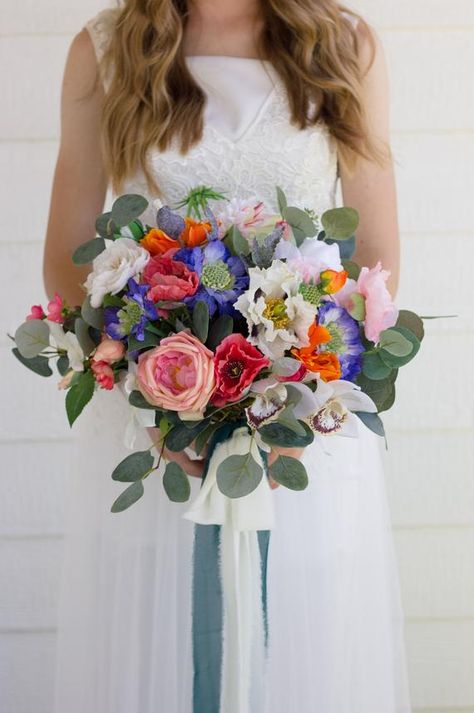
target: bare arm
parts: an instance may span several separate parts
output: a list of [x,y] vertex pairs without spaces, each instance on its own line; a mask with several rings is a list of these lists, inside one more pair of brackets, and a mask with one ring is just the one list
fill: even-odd
[[84,291],[80,286],[84,281],[91,266],[79,268],[74,266],[71,260],[72,253],[79,245],[95,236],[95,219],[102,210],[105,200],[107,184],[100,151],[100,117],[103,98],[103,92],[100,82],[96,81],[98,70],[93,46],[87,30],[83,30],[73,41],[67,61],[62,88],[61,117],[61,140],[54,178],[44,255],[44,284],[49,297],[57,290],[70,305],[81,304],[84,298]]
[[[360,217],[360,224],[357,234],[357,246],[355,260],[360,264],[373,267],[379,259],[384,267],[392,272],[387,286],[394,297],[398,286],[400,251],[395,178],[393,164],[383,167],[373,162],[361,159],[352,175],[341,167],[341,180],[344,203],[358,210]],[[369,130],[377,140],[389,144],[390,136],[389,105],[389,84],[385,59],[383,49],[377,36],[373,33],[376,46],[376,52],[373,63],[366,73],[364,81],[364,97],[369,123]],[[370,46],[366,30],[360,28],[360,60],[364,68],[370,64]]]

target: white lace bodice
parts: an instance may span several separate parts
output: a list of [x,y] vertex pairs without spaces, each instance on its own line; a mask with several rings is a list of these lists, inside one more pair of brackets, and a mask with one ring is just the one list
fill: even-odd
[[[203,139],[183,157],[176,145],[164,152],[156,151],[151,157],[158,184],[162,189],[164,202],[172,205],[184,197],[190,188],[200,185],[209,185],[230,197],[244,198],[252,196],[264,201],[270,210],[277,210],[275,186],[279,185],[285,192],[290,204],[312,209],[319,214],[334,205],[337,179],[337,155],[335,143],[324,123],[301,131],[291,124],[287,97],[283,83],[270,63],[254,59],[220,56],[198,56],[187,58],[189,68],[207,94]],[[98,58],[102,56],[110,36],[116,10],[105,10],[87,24]],[[149,196],[143,173],[138,173],[127,181],[125,190]]]

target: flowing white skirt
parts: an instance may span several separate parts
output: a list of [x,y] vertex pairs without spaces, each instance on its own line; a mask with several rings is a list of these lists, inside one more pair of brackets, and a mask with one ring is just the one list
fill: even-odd
[[[268,577],[270,635],[266,708],[248,713],[409,713],[399,586],[379,450],[381,440],[361,425],[359,439],[331,438],[307,448],[304,459],[311,480],[307,490],[299,494],[280,487],[275,493],[277,525],[271,535]],[[145,480],[145,497],[124,514],[110,514],[110,504],[125,487],[110,480],[110,472],[127,453],[122,441],[127,406],[121,392],[99,393],[77,423],[77,453],[72,466],[71,496],[68,511],[59,619],[55,713],[192,713],[191,584],[193,525],[181,517],[187,506],[169,503],[157,473]],[[147,435],[143,433],[137,448],[148,447]],[[194,481],[193,498],[200,482]]]

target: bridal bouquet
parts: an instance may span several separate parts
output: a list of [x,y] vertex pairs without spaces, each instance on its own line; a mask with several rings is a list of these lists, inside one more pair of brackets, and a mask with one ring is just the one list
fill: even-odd
[[[276,447],[306,447],[316,438],[357,435],[358,420],[383,437],[384,431],[379,414],[394,405],[397,371],[417,354],[423,335],[423,321],[411,311],[397,311],[386,288],[387,272],[378,264],[370,268],[352,262],[358,213],[349,207],[329,210],[320,216],[287,204],[284,193],[277,188],[279,215],[270,214],[262,202],[228,199],[208,187],[198,187],[174,210],[164,205],[157,210],[155,225],[144,224],[139,218],[149,207],[146,199],[137,195],[122,195],[96,222],[98,236],[79,247],[72,258],[76,264],[93,264],[84,286],[86,295],[82,306],[69,307],[58,293],[45,310],[37,304],[14,335],[14,354],[24,365],[42,376],[52,376],[51,359],[62,377],[58,387],[66,390],[66,411],[71,426],[98,389],[123,389],[132,409],[147,415],[149,424],[159,426],[161,450],[157,463],[151,449],[132,453],[116,467],[111,477],[129,485],[112,506],[114,513],[126,509],[144,494],[144,480],[159,467],[165,448],[177,452],[191,446],[198,456],[212,442],[241,427],[250,435],[248,452],[230,454],[217,469],[218,490],[232,499],[248,495],[258,487],[266,469],[265,453]],[[307,486],[307,474],[301,461],[282,454],[270,467],[271,478],[287,487],[300,491]],[[182,502],[190,497],[188,477],[175,461],[167,463],[162,484],[171,500]]]

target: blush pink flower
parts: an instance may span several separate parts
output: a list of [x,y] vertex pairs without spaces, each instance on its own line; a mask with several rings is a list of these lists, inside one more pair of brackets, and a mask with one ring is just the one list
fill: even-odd
[[179,412],[185,414],[190,418],[200,418],[215,388],[213,353],[208,349],[194,336],[183,331],[162,339],[160,345],[141,354],[138,361],[137,380],[138,388],[149,403],[160,408]]
[[114,373],[108,362],[104,361],[94,361],[94,359],[91,363],[91,368],[94,375],[96,381],[102,389],[112,390],[114,386]]
[[364,327],[366,338],[375,343],[379,341],[380,333],[396,324],[398,317],[398,310],[393,301],[386,285],[390,272],[382,269],[381,263],[379,262],[372,268],[363,267],[357,281],[349,280],[339,293],[335,295],[336,302],[343,307],[350,311],[353,305],[352,296],[356,293],[361,294],[365,299],[365,316]]
[[122,359],[125,353],[125,345],[120,341],[108,338],[104,338],[100,344],[99,344],[93,357],[93,361],[102,361],[110,364],[119,360]]
[[47,316],[46,315],[41,305],[32,305],[30,313],[26,318],[27,321],[34,320],[39,320],[43,319]]
[[54,297],[48,304],[47,307],[47,316],[48,320],[54,322],[58,323],[62,323],[66,320],[63,315],[64,303],[60,295],[56,291]]
[[143,281],[151,286],[147,298],[155,302],[162,301],[181,301],[185,297],[194,295],[199,286],[199,278],[197,274],[189,269],[185,264],[179,261],[175,261],[169,256],[156,256],[151,258],[145,268],[143,275]]
[[213,404],[219,407],[231,402],[237,401],[243,394],[246,388],[252,383],[259,372],[270,364],[269,360],[241,334],[231,334],[222,341],[216,350],[214,360],[216,380],[216,390],[212,397]]

